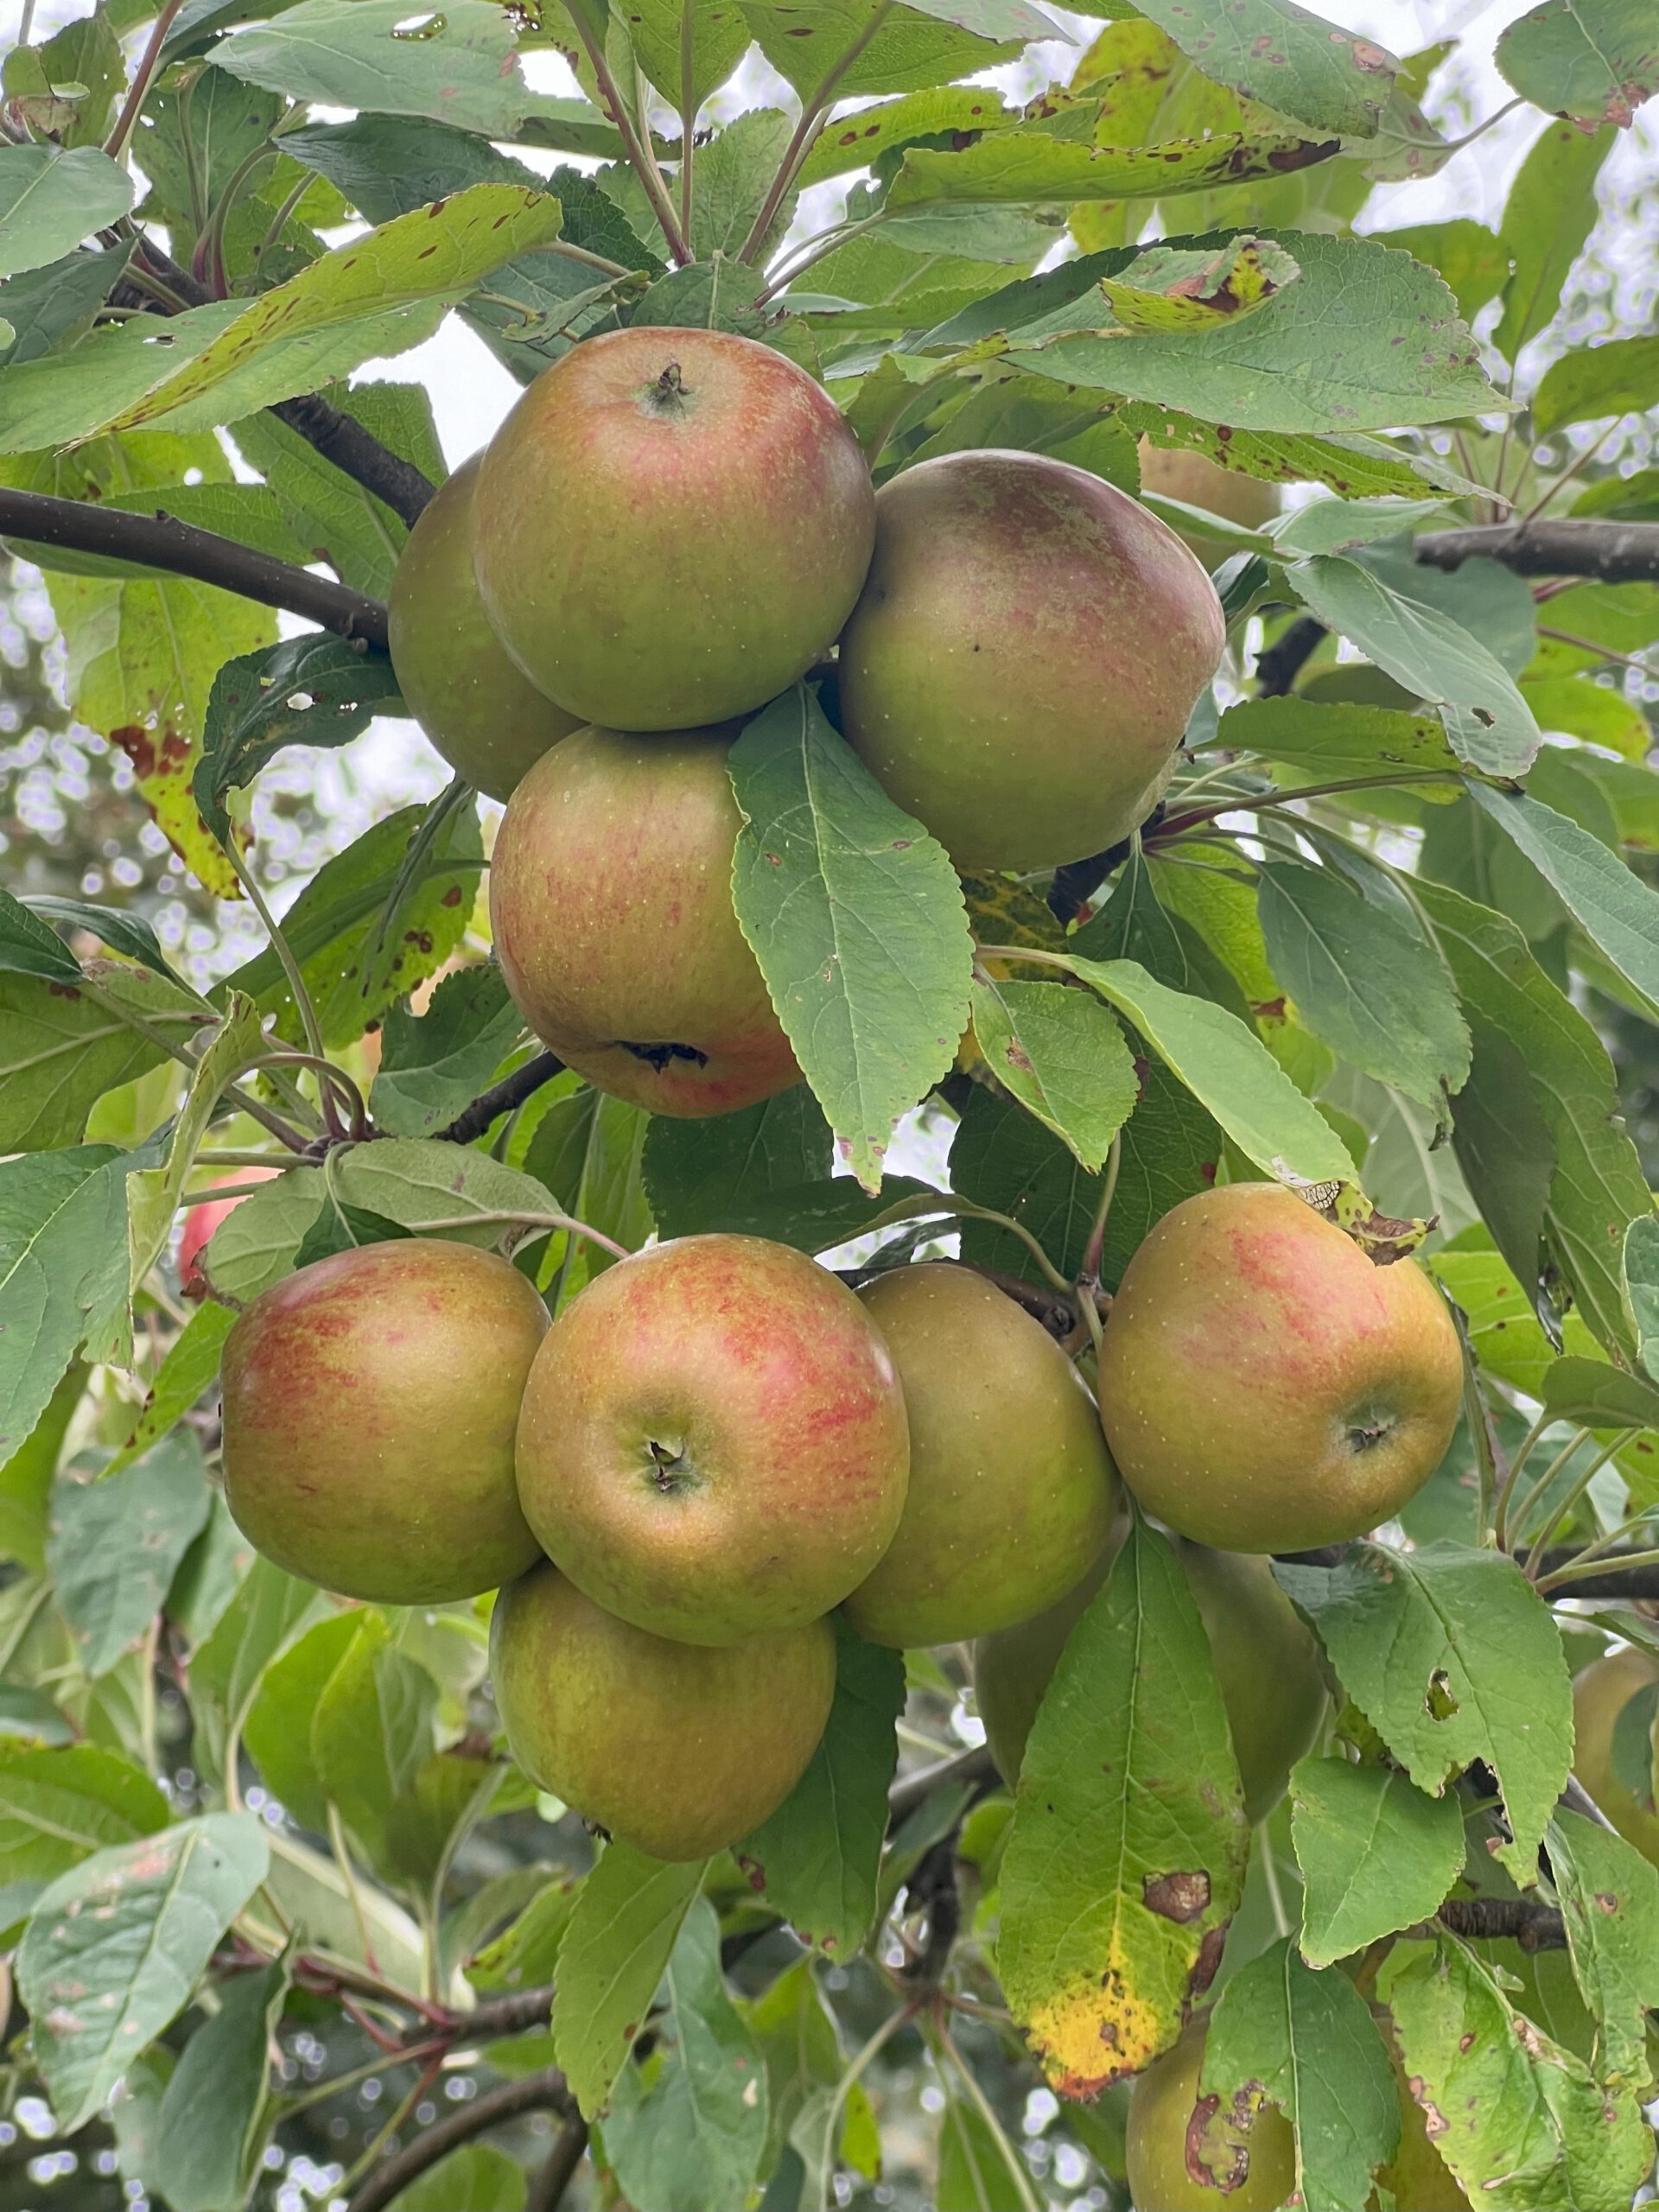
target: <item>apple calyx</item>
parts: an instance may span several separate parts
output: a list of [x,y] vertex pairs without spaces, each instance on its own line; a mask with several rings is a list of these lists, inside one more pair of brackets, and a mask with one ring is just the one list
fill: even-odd
[[677,1497],[701,1487],[701,1481],[683,1444],[650,1437],[646,1441],[648,1478],[658,1492],[664,1497]]

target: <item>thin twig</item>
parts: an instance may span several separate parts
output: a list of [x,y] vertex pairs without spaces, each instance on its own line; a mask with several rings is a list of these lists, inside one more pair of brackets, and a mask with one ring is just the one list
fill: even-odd
[[162,48],[183,0],[163,0],[115,124],[103,148],[111,159],[118,160],[124,153],[160,64]]
[[550,2066],[487,2091],[423,2132],[413,2142],[374,2166],[350,2201],[349,2212],[378,2212],[453,2149],[511,2120],[536,2111],[554,2110],[568,2120],[575,2111],[575,2101],[563,2072]]
[[515,1110],[547,1083],[563,1071],[565,1064],[550,1052],[543,1052],[528,1061],[471,1103],[449,1125],[435,1133],[438,1140],[464,1145],[474,1143],[503,1115]]
[[[581,2165],[588,2146],[588,2127],[578,2113],[567,2118],[546,2160],[531,2183],[524,2202],[524,2212],[555,2212],[563,2201],[565,2191]],[[694,12],[690,6],[684,10],[689,22]]]

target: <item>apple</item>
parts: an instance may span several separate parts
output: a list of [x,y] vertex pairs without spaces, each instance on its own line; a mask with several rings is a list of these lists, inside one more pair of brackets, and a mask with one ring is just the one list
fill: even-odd
[[762,1633],[738,1645],[696,1648],[662,1638],[606,1612],[545,1561],[501,1591],[492,1618],[491,1648],[494,1694],[514,1757],[535,1781],[616,1837],[660,1860],[687,1861],[706,1858],[747,1835],[784,1802],[812,1757],[828,1719],[836,1684],[836,1641],[828,1619]]
[[877,498],[877,544],[868,582],[840,642],[839,690],[843,732],[891,797],[939,837],[960,868],[1039,870],[1104,850],[1138,826],[1162,793],[1193,706],[1214,673],[1224,644],[1224,616],[1209,575],[1174,534],[1134,499],[1082,469],[1027,452],[955,452],[906,470],[884,485]]
[[827,1613],[861,1582],[891,1541],[903,1508],[910,1452],[903,1397],[888,1350],[857,1297],[836,1277],[796,1250],[753,1236],[710,1233],[651,1247],[601,1274],[556,1319],[532,1365],[518,1430],[518,1482],[524,1512],[543,1549],[588,1597],[638,1626],[690,1644],[728,1645],[763,1631],[800,1626]]
[[1175,2044],[1135,2079],[1129,2100],[1126,2149],[1131,2202],[1143,2212],[1275,2212],[1291,2196],[1297,2182],[1294,2131],[1281,2111],[1258,2096],[1230,2106],[1199,2097],[1198,2088],[1207,2033],[1206,2012],[1190,2019]]
[[[1176,1537],[1174,1547],[1198,1608],[1213,1658],[1242,1780],[1247,1817],[1259,1822],[1283,1797],[1292,1766],[1316,1744],[1330,1704],[1317,1643],[1279,1588],[1265,1558],[1217,1551]],[[1121,1523],[1105,1550],[1080,1583],[1057,1605],[1031,1620],[979,1640],[972,1656],[977,1710],[997,1769],[1012,1786],[1018,1778],[1032,1725],[1071,1632],[1107,1579],[1123,1534]]]
[[741,819],[728,775],[730,730],[632,735],[595,728],[573,734],[538,762],[514,792],[498,834],[490,871],[491,928],[506,983],[529,1024],[556,1053],[598,1088],[666,1116],[691,1116],[731,1112],[798,1083],[800,1071],[733,908],[730,872]]
[[1092,1400],[1071,1362],[1044,1326],[984,1277],[957,1265],[931,1262],[899,1267],[880,1275],[858,1294],[893,1354],[908,1414],[911,1446],[909,1486],[898,1532],[877,1566],[845,1603],[848,1619],[866,1639],[900,1649],[964,1640],[1030,1618],[1071,1590],[1106,1539],[1116,1504],[1116,1481]]
[[[177,1248],[177,1268],[181,1292],[187,1298],[200,1299],[207,1295],[208,1285],[200,1266],[200,1255],[215,1231],[243,1200],[240,1197],[208,1201],[188,1209]],[[210,1187],[226,1187],[267,1181],[283,1172],[276,1166],[251,1166],[225,1172],[211,1179]]]
[[715,330],[640,327],[594,337],[573,348],[529,386],[485,453],[474,508],[477,582],[494,628],[531,683],[579,718],[631,730],[680,729],[751,712],[784,690],[829,648],[851,610],[868,568],[874,531],[874,490],[858,442],[835,404],[812,376],[770,347]]
[[474,573],[471,518],[480,456],[475,455],[448,478],[416,520],[401,554],[391,588],[388,609],[391,658],[405,706],[446,762],[477,789],[504,802],[528,768],[553,744],[580,725],[581,718],[566,713],[532,685],[502,647],[484,612]]
[[503,1257],[462,1244],[428,1238],[398,1238],[346,1251],[302,1268],[257,1297],[236,1319],[222,1357],[225,1486],[232,1516],[256,1548],[289,1572],[349,1598],[402,1605],[468,1599],[525,1571],[538,1554],[514,1490],[513,1439],[524,1382],[549,1320],[535,1287]]
[[[1245,529],[1255,531],[1279,513],[1281,504],[1280,488],[1274,484],[1221,466],[1199,452],[1153,446],[1143,437],[1140,446],[1141,493],[1152,493],[1215,514]],[[1175,533],[1205,568],[1215,568],[1230,556],[1231,550],[1223,540],[1181,527]]]
[[1643,1650],[1631,1645],[1592,1662],[1574,1676],[1574,1772],[1588,1794],[1621,1835],[1656,1866],[1659,1866],[1659,1819],[1649,1791],[1646,1802],[1619,1777],[1614,1760],[1614,1736],[1619,1717],[1631,1699],[1659,1680],[1659,1668]]
[[1464,1378],[1459,1344],[1444,1302],[1414,1259],[1376,1264],[1354,1240],[1280,1184],[1230,1184],[1185,1199],[1153,1227],[1126,1268],[1106,1325],[1099,1364],[1099,1396],[1107,1439],[1122,1478],[1147,1510],[1193,1540],[1238,1552],[1294,1552],[1359,1536],[1393,1516],[1416,1491],[1441,1460],[1458,1419]]

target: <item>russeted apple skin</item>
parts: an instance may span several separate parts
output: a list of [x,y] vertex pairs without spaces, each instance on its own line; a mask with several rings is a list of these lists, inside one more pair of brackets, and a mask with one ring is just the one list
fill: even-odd
[[[1291,1769],[1316,1743],[1330,1703],[1315,1641],[1275,1583],[1268,1562],[1259,1556],[1224,1553],[1176,1537],[1173,1543],[1199,1611],[1216,1667],[1250,1822],[1260,1821],[1284,1796]],[[1017,1783],[1032,1726],[1071,1631],[1106,1580],[1127,1524],[1120,1523],[1104,1550],[1080,1582],[1055,1605],[1028,1621],[978,1640],[972,1653],[976,1698],[993,1758],[1010,1788]]]
[[1099,1397],[1106,1435],[1122,1476],[1143,1507],[1179,1533],[1234,1552],[1294,1552],[1358,1536],[1395,1515],[1436,1468],[1450,1442],[1461,1401],[1463,1362],[1446,1305],[1414,1259],[1376,1265],[1355,1241],[1279,1184],[1236,1184],[1188,1198],[1161,1218],[1135,1253],[1116,1296],[1099,1358]]
[[222,1354],[224,1464],[226,1500],[243,1534],[278,1567],[346,1597],[398,1605],[448,1602],[480,1594],[525,1571],[538,1548],[517,1502],[512,1447],[524,1384],[549,1320],[534,1286],[500,1256],[451,1242],[410,1237],[362,1247],[310,1263],[258,1295],[235,1321]]
[[1619,1714],[1631,1698],[1659,1679],[1659,1669],[1645,1653],[1632,1645],[1593,1661],[1575,1675],[1573,1685],[1575,1728],[1573,1770],[1580,1782],[1618,1833],[1651,1863],[1659,1867],[1659,1815],[1647,1808],[1619,1776],[1614,1761],[1613,1741]]
[[832,644],[863,584],[874,536],[874,492],[858,442],[834,403],[813,377],[768,346],[716,331],[645,327],[601,335],[573,348],[527,389],[485,453],[475,509],[474,560],[485,605],[508,651],[535,684],[581,719],[633,730],[681,729],[752,711],[784,690]]
[[756,1237],[710,1233],[649,1248],[599,1275],[557,1318],[532,1366],[518,1430],[518,1482],[524,1514],[543,1550],[588,1598],[638,1626],[690,1644],[726,1645],[767,1630],[799,1626],[830,1611],[861,1582],[891,1541],[903,1510],[910,1445],[900,1386],[880,1334],[851,1290],[799,1252]]
[[843,732],[891,797],[942,841],[959,868],[996,870],[1042,868],[1105,850],[1143,821],[1165,787],[1192,707],[1216,670],[1225,639],[1222,607],[1206,572],[1173,533],[1134,499],[1082,469],[1030,453],[993,450],[949,454],[903,471],[879,492],[874,560],[838,653]]
[[706,1858],[745,1837],[782,1803],[810,1760],[828,1719],[836,1681],[836,1637],[828,1619],[766,1633],[728,1648],[690,1648],[630,1625],[594,1604],[545,1561],[500,1592],[492,1619],[491,1646],[494,1694],[513,1755],[534,1780],[617,1838],[659,1860],[688,1861]]
[[922,1263],[891,1269],[859,1292],[894,1359],[908,1414],[911,1444],[910,1480],[898,1534],[871,1574],[846,1601],[845,1614],[867,1640],[904,1649],[971,1638],[1027,1618],[1056,1602],[1073,1586],[1104,1543],[1116,1505],[1116,1481],[1092,1400],[1068,1357],[1041,1325],[984,1277],[950,1263]]
[[498,835],[489,878],[493,938],[510,991],[531,1027],[563,1060],[601,1090],[672,1117],[709,1116],[750,1105],[798,1082],[799,1070],[732,905],[733,853],[741,822],[727,771],[731,730],[639,735],[593,728],[575,734],[535,765],[513,793]]
[[1208,2029],[1208,2014],[1190,2019],[1175,2044],[1135,2078],[1131,2091],[1125,2140],[1131,2202],[1147,2212],[1276,2212],[1297,2186],[1293,2126],[1277,2106],[1262,2101],[1238,2113],[1224,2102],[1206,2115],[1200,2111],[1198,2090]]
[[[1278,485],[1222,466],[1195,451],[1152,446],[1143,439],[1140,447],[1141,489],[1206,511],[1249,530],[1256,530],[1280,512],[1281,495]],[[1207,569],[1213,569],[1230,556],[1224,541],[1178,528],[1176,535]]]
[[390,653],[405,706],[448,764],[479,790],[504,802],[535,760],[582,722],[537,690],[505,652],[486,616],[474,573],[471,518],[480,457],[475,455],[450,475],[417,518],[400,556],[388,599]]

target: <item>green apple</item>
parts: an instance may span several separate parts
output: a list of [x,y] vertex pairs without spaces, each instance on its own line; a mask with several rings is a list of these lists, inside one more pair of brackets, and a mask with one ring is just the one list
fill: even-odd
[[1103,1547],[1116,1506],[1116,1484],[1092,1399],[1068,1357],[1039,1323],[984,1277],[957,1265],[925,1262],[882,1273],[859,1294],[891,1351],[903,1390],[912,1440],[909,1486],[899,1531],[877,1567],[845,1603],[850,1622],[868,1640],[902,1649],[969,1639],[1027,1619],[1065,1596]]
[[480,457],[474,456],[448,478],[420,515],[404,548],[392,581],[388,607],[391,656],[404,704],[448,765],[481,791],[504,802],[528,768],[554,743],[580,725],[580,719],[567,713],[535,688],[507,655],[485,615],[474,574],[471,513]]
[[639,326],[576,345],[528,388],[485,452],[474,524],[479,586],[493,626],[531,683],[581,719],[633,730],[682,729],[747,713],[782,692],[830,646],[854,604],[870,563],[874,501],[868,467],[845,417],[812,376],[770,347],[719,331]]
[[891,1542],[903,1508],[910,1449],[902,1394],[887,1345],[854,1293],[797,1250],[752,1236],[709,1234],[652,1246],[601,1274],[558,1317],[532,1367],[518,1427],[518,1481],[524,1511],[543,1550],[588,1597],[638,1626],[690,1644],[721,1645],[820,1618],[861,1582]]
[[1464,1382],[1459,1342],[1444,1301],[1414,1259],[1377,1264],[1357,1243],[1280,1184],[1230,1184],[1184,1200],[1153,1227],[1126,1268],[1107,1323],[1099,1362],[1099,1396],[1107,1439],[1122,1477],[1144,1508],[1184,1535],[1235,1552],[1296,1552],[1362,1535],[1396,1513],[1440,1464],[1456,1426]]
[[594,728],[573,734],[537,764],[514,792],[498,834],[489,876],[493,938],[510,991],[532,1028],[563,1059],[601,1089],[664,1115],[691,1117],[733,1111],[794,1084],[800,1072],[732,905],[730,871],[741,820],[727,771],[731,732],[695,731],[640,736]]
[[1198,2095],[1209,2015],[1200,2013],[1190,2020],[1174,2045],[1135,2078],[1131,2093],[1127,2128],[1127,2160],[1131,2201],[1139,2212],[1277,2212],[1297,2186],[1294,2130],[1279,2108],[1254,2096],[1228,2107]]
[[828,1619],[763,1633],[743,1643],[714,1649],[667,1641],[607,1614],[545,1561],[500,1592],[492,1621],[492,1669],[495,1698],[514,1757],[535,1781],[617,1838],[659,1859],[684,1862],[709,1856],[745,1837],[783,1802],[810,1761],[828,1719],[836,1681],[836,1638]]
[[289,1572],[350,1598],[405,1605],[461,1600],[524,1572],[538,1551],[515,1493],[513,1451],[518,1408],[532,1361],[549,1326],[545,1306],[531,1284],[504,1258],[463,1244],[427,1238],[401,1238],[345,1251],[299,1269],[257,1297],[236,1319],[222,1353],[225,1495],[236,1522],[257,1549]]
[[[1261,1557],[1219,1552],[1176,1537],[1174,1542],[1210,1643],[1241,1776],[1248,1818],[1257,1822],[1281,1800],[1292,1766],[1314,1746],[1330,1703],[1318,1645],[1274,1581],[1268,1561]],[[978,1710],[996,1766],[1011,1785],[1018,1777],[1031,1727],[1071,1630],[1106,1580],[1122,1539],[1122,1525],[1084,1579],[1058,1604],[1032,1620],[980,1640],[974,1648],[973,1670]]]
[[[1659,1681],[1659,1668],[1643,1650],[1630,1646],[1592,1662],[1574,1676],[1574,1772],[1588,1794],[1621,1835],[1656,1866],[1659,1866],[1659,1814],[1656,1814],[1651,1789],[1643,1800],[1620,1776],[1615,1762],[1614,1737],[1618,1720],[1631,1699]],[[1638,1742],[1643,1742],[1652,1723],[1638,1732]]]
[[963,869],[1023,871],[1046,868],[1105,850],[1143,821],[1164,788],[1193,706],[1214,673],[1224,644],[1224,613],[1207,573],[1170,530],[1128,495],[1081,469],[1029,452],[963,451],[923,462],[891,479],[878,494],[875,558],[839,649],[840,707],[845,734],[892,798],[932,831]]

